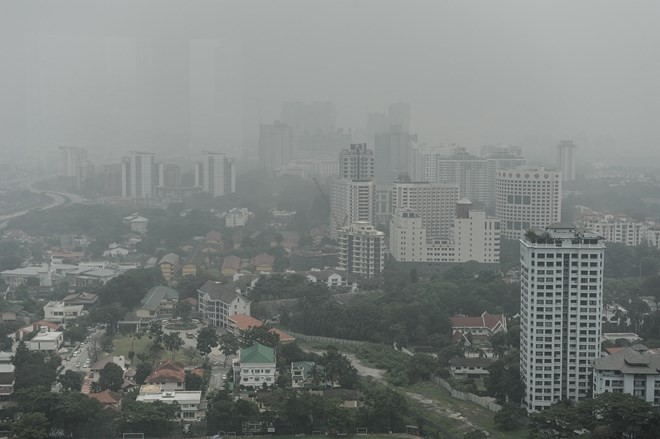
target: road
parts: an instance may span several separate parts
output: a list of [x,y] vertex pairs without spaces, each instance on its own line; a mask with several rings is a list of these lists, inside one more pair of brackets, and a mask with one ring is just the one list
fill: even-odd
[[[92,334],[92,338],[89,340],[85,340],[78,348],[79,354],[74,357],[72,355],[67,359],[63,359],[62,365],[65,366],[59,374],[63,374],[68,370],[88,374],[90,370],[90,366],[94,364],[93,357],[92,339],[98,343],[100,343],[100,340],[104,333],[104,329],[100,329]],[[57,383],[54,387],[54,391],[59,391],[61,386]],[[89,358],[90,362],[86,368],[85,366],[86,362]]]

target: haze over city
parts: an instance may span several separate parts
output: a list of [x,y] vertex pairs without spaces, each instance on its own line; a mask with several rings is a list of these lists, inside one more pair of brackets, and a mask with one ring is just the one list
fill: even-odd
[[3,6],[0,49],[5,54],[0,76],[3,98],[0,105],[4,134],[0,148],[19,156],[61,145],[84,146],[96,155],[114,158],[134,148],[166,153],[196,152],[212,146],[237,155],[255,153],[259,123],[279,119],[282,101],[331,101],[337,105],[337,127],[352,130],[357,141],[364,132],[368,113],[384,111],[390,102],[401,101],[411,103],[412,129],[422,142],[432,145],[455,143],[474,151],[484,144],[511,144],[525,146],[529,156],[544,159],[554,156],[554,144],[567,137],[580,145],[579,160],[595,154],[605,158],[641,161],[646,154],[656,155],[659,131],[656,119],[660,103],[660,64],[655,46],[660,34],[655,18],[660,12],[658,2],[643,1],[630,5],[617,1],[549,2],[505,1],[476,3],[408,1],[334,1],[222,2],[132,1],[90,2],[66,0],[57,2],[5,2]]

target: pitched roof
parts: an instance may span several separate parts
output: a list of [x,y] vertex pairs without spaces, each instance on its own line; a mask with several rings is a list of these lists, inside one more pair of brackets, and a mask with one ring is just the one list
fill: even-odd
[[450,366],[457,367],[473,367],[486,368],[490,366],[494,362],[494,358],[465,358],[455,357],[450,360]]
[[[251,316],[246,315],[234,314],[236,315],[229,316],[228,320],[233,323],[234,327],[240,330],[248,330],[253,327],[260,327],[263,323],[259,320]],[[279,341],[283,343],[291,342],[295,340],[295,338],[283,331],[277,328],[271,328],[270,332],[276,333],[279,337]]]
[[266,364],[275,363],[275,354],[274,349],[257,343],[257,344],[251,346],[240,350],[240,360],[241,364],[248,364],[252,363],[261,364]]
[[178,300],[179,296],[179,292],[168,287],[164,286],[157,286],[148,291],[144,298],[142,299],[141,304],[142,307],[151,311],[156,311],[160,305],[163,300]]
[[95,399],[105,405],[117,405],[121,401],[121,397],[118,393],[107,390],[97,393],[90,393],[86,395],[90,398]]
[[114,362],[114,358],[116,358],[112,355],[107,355],[99,360],[90,367],[90,370],[95,371],[99,371],[103,369],[108,364]]
[[455,316],[451,317],[452,327],[455,328],[489,328],[491,331],[496,329],[499,324],[505,329],[506,317],[502,314],[489,314],[488,312],[484,312],[481,316],[477,317],[461,316]]
[[174,253],[169,253],[165,255],[159,260],[158,265],[164,264],[165,263],[173,265],[178,265],[180,259],[178,255]]
[[208,294],[212,300],[219,300],[227,304],[231,303],[234,300],[238,297],[242,297],[238,292],[237,294],[235,287],[231,284],[222,284],[218,282],[214,281],[207,281],[203,286],[199,288],[199,291],[203,293]]
[[660,373],[660,354],[651,353],[646,346],[637,343],[636,345],[624,348],[608,356],[602,357],[594,361],[593,368],[596,370],[619,371],[625,374],[656,374]]
[[185,381],[185,374],[183,369],[158,368],[148,376],[145,380],[145,384],[174,383],[181,383]]
[[261,265],[272,266],[275,260],[274,256],[271,255],[267,253],[262,253],[254,257],[254,264],[257,265]]
[[233,255],[229,255],[224,258],[221,269],[224,270],[226,269],[239,270],[241,265],[241,260],[242,259],[237,256]]

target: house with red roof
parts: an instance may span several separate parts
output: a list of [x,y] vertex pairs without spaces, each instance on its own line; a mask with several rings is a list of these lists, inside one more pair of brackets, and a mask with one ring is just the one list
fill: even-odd
[[459,332],[464,335],[469,333],[475,336],[484,336],[489,337],[497,333],[507,331],[507,324],[505,315],[501,314],[490,314],[486,311],[477,317],[465,316],[459,315],[451,317],[452,329],[452,335],[453,335]]
[[98,401],[102,404],[104,408],[108,408],[119,409],[121,402],[121,394],[108,390],[96,393],[90,393],[86,395],[90,398]]
[[[259,320],[251,316],[247,315],[236,314],[228,317],[227,319],[228,323],[227,329],[235,335],[239,336],[241,331],[245,331],[255,327],[260,327],[263,323]],[[295,338],[287,333],[277,328],[272,328],[270,332],[276,333],[279,337],[280,343],[289,343],[295,341]]]
[[169,391],[184,390],[185,386],[185,377],[184,364],[168,359],[161,362],[158,366],[145,380],[145,385],[157,385],[161,387],[162,391]]

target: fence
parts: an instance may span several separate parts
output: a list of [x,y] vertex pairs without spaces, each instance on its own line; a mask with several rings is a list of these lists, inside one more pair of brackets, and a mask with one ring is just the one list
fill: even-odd
[[491,411],[496,412],[500,411],[502,407],[494,402],[492,397],[482,397],[471,393],[459,391],[452,388],[450,384],[441,378],[434,376],[432,378],[432,382],[439,385],[448,391],[451,395],[454,398],[475,403]]
[[291,331],[287,329],[281,329],[296,338],[305,341],[319,342],[332,343],[342,344],[363,345],[365,344],[365,342],[356,340],[352,340],[336,338],[320,336],[310,335],[303,334]]

